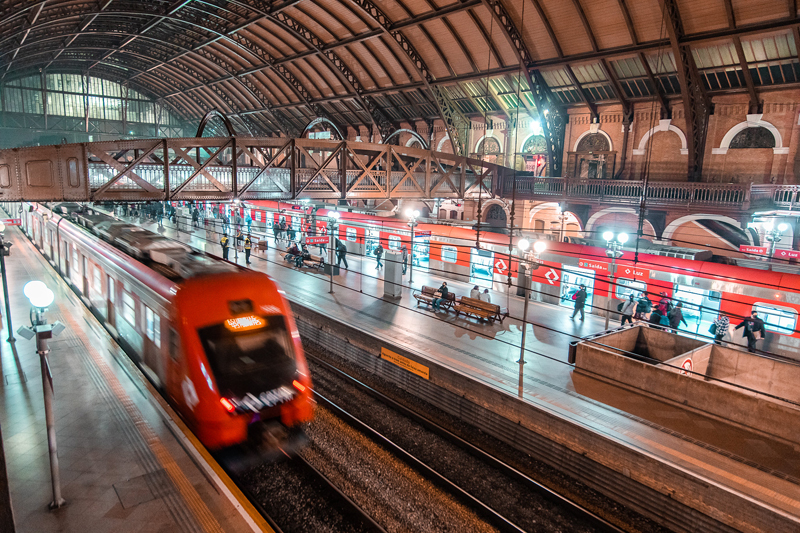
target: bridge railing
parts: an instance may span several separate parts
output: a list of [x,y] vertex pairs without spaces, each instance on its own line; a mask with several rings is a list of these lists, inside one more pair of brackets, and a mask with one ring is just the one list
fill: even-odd
[[[741,209],[770,206],[790,207],[800,202],[800,185],[740,184],[671,182],[650,182],[647,186],[647,201],[649,205],[715,207]],[[639,180],[605,180],[516,176],[516,184],[513,176],[506,176],[502,181],[501,196],[512,198],[551,201],[594,201],[606,203],[638,204],[641,200],[644,183]]]

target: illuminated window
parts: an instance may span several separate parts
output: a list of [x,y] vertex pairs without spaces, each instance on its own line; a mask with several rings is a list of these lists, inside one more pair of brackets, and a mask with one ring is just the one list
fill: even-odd
[[398,236],[391,235],[388,239],[388,245],[390,250],[392,250],[396,251],[400,250],[401,244],[401,238]]
[[629,294],[633,294],[635,298],[641,293],[646,291],[646,282],[622,278],[617,279],[616,295],[618,299],[627,299]]
[[122,301],[122,315],[123,319],[127,321],[130,325],[135,327],[136,322],[135,321],[135,301],[131,294],[123,290]]
[[767,330],[776,332],[782,334],[790,335],[794,333],[796,327],[798,312],[789,308],[775,307],[775,306],[762,303],[755,303],[752,310],[758,312],[758,316],[764,321]]
[[346,228],[346,240],[350,242],[356,242],[357,240],[357,230],[354,228],[348,228],[350,227]]
[[442,261],[448,263],[457,263],[457,248],[453,246],[443,246],[441,254]]
[[145,329],[146,335],[156,346],[160,348],[160,316],[147,306],[144,306],[146,327]]
[[108,279],[108,298],[109,302],[113,305],[115,302],[115,282],[113,278],[109,276]]

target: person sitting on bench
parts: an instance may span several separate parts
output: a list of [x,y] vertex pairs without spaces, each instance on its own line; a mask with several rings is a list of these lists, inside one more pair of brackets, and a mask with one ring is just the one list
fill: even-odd
[[[300,256],[301,252],[296,243],[294,243],[287,249],[287,253],[293,257],[295,261],[298,256]],[[291,260],[293,259],[287,258],[287,260]]]
[[304,261],[310,259],[311,257],[310,251],[309,251],[307,246],[304,244],[302,248],[302,252],[297,256],[295,260],[295,264],[298,268],[302,266]]

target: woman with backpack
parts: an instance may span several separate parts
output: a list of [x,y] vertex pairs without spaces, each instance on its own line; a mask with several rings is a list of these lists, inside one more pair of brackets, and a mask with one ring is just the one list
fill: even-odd
[[645,293],[641,293],[640,297],[637,302],[634,318],[638,320],[642,320],[646,319],[646,315],[651,312],[652,308],[652,303],[649,299]]
[[384,249],[383,248],[380,242],[374,250],[374,253],[376,257],[377,264],[376,266],[376,270],[377,270],[383,267],[383,265],[381,261]]

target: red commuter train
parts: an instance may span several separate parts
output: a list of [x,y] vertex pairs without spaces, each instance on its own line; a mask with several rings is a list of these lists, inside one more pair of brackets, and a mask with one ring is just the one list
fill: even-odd
[[[610,281],[611,263],[604,247],[557,242],[549,235],[540,235],[548,240],[548,249],[541,256],[541,267],[532,271],[532,291],[534,299],[558,305],[572,306],[571,295],[581,283],[589,288],[588,306],[595,314],[603,314],[607,308],[616,308],[614,301],[626,298],[628,293],[648,292],[651,299],[659,298],[662,291],[674,300],[684,302],[684,315],[692,332],[709,335],[709,327],[719,314],[730,316],[733,326],[755,309],[765,321],[768,335],[759,348],[799,360],[800,335],[797,324],[800,307],[800,275],[772,270],[761,270],[706,261],[712,255],[707,251],[662,247],[662,252],[636,254],[628,247],[617,261],[617,279]],[[509,270],[513,285],[517,284],[519,262],[514,249],[519,238],[481,229],[479,246],[477,233],[473,228],[434,224],[420,224],[414,229],[414,267],[438,276],[453,278],[499,291],[507,291]],[[398,250],[411,242],[411,231],[406,222],[396,219],[349,212],[342,209],[336,235],[347,247],[349,252],[369,255],[379,241],[386,250]],[[256,227],[268,231],[283,217],[300,233],[308,230],[309,220],[316,224],[318,234],[326,224],[326,209],[317,209],[312,218],[312,207],[273,201],[249,201],[240,208],[251,216]],[[740,342],[741,331],[732,333]]]
[[311,382],[301,343],[291,311],[277,284],[265,274],[245,269],[208,254],[195,252],[182,244],[78,204],[64,203],[47,207],[41,204],[23,204],[23,230],[65,279],[180,414],[200,441],[230,467],[240,468],[298,446],[305,440],[300,425],[312,418]]

